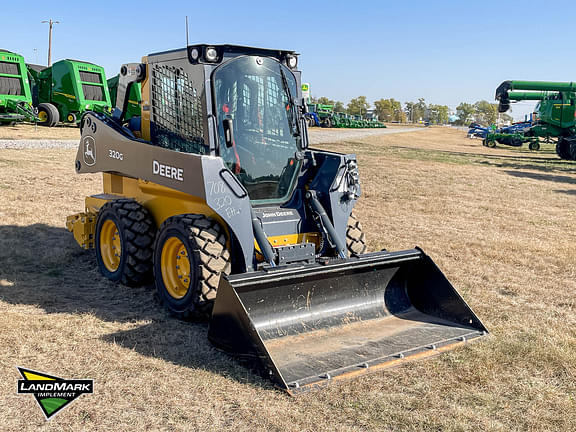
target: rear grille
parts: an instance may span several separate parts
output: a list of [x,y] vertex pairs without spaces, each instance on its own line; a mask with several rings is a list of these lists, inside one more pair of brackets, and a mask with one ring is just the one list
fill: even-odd
[[183,69],[172,66],[155,64],[152,69],[151,92],[152,113],[151,132],[152,140],[156,145],[173,150],[190,153],[206,154],[210,151],[204,140],[202,112],[202,101],[188,76]]
[[20,78],[12,77],[0,77],[0,94],[5,95],[23,95],[22,87]]
[[4,62],[0,61],[0,74],[20,75],[19,70],[18,64],[16,63],[8,62]]
[[81,81],[86,82],[101,84],[102,82],[100,73],[89,72],[83,71],[79,71]]
[[84,94],[84,98],[87,100],[98,101],[104,101],[104,94],[101,86],[92,85],[86,84],[82,84],[82,89]]

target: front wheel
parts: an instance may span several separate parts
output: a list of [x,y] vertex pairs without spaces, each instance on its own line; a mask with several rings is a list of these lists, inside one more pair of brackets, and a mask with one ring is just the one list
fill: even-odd
[[539,142],[535,141],[529,143],[529,149],[533,151],[537,151],[540,150],[540,146]]
[[167,219],[161,226],[154,248],[154,275],[158,296],[168,311],[179,318],[197,320],[209,318],[217,290],[221,274],[228,274],[230,270],[230,255],[226,245],[226,238],[223,230],[218,223],[201,215],[179,215]]
[[77,122],[77,117],[75,113],[69,113],[67,116],[67,122],[70,123],[76,124]]

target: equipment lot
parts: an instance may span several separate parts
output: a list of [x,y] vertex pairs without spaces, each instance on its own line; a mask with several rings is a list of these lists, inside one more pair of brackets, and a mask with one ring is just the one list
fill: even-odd
[[[423,363],[418,362],[331,386],[325,390],[293,399],[212,347],[205,336],[207,325],[181,322],[167,315],[155,301],[153,289],[128,288],[108,282],[98,273],[92,253],[81,251],[63,225],[67,215],[79,211],[84,196],[99,192],[101,175],[75,175],[74,168],[75,149],[0,150],[0,328],[3,408],[0,423],[10,430],[45,429],[124,430],[353,430],[576,430],[576,264],[574,217],[576,213],[576,164],[557,159],[550,144],[537,154],[526,149],[484,148],[479,140],[467,140],[464,132],[446,128],[430,128],[412,132],[349,138],[354,141],[321,145],[325,149],[358,154],[363,193],[357,207],[371,250],[412,248],[417,243],[432,257],[490,330],[491,337]],[[47,424],[32,397],[16,395],[17,365],[69,378],[94,378],[95,393],[81,398]]]

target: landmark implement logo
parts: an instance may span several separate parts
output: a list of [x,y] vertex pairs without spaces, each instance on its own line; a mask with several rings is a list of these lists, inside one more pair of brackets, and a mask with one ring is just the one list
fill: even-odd
[[40,372],[19,367],[17,367],[23,379],[18,379],[17,394],[33,394],[45,417],[49,419],[58,412],[81,395],[85,393],[93,393],[93,379],[65,379]]

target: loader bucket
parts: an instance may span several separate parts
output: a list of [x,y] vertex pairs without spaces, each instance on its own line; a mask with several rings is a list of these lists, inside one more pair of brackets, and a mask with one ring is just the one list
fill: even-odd
[[209,338],[214,345],[231,353],[254,360],[275,383],[293,395],[327,385],[330,381],[353,376],[436,354],[486,334],[487,330],[431,259],[419,249],[397,252],[379,252],[345,260],[336,260],[324,265],[314,264],[279,268],[221,278],[209,330]]

